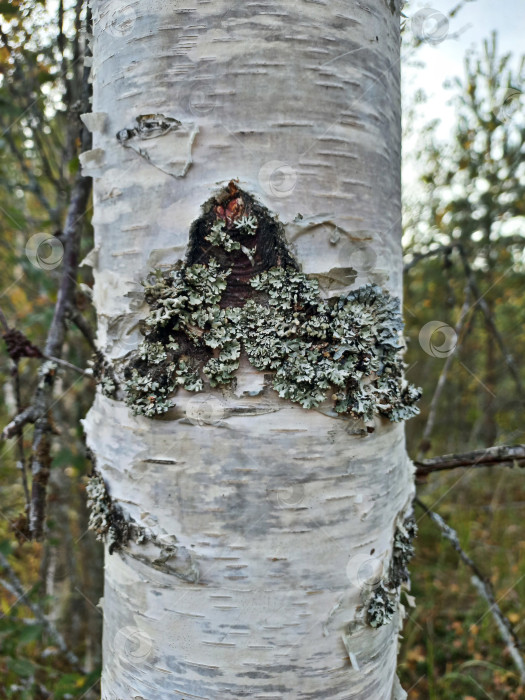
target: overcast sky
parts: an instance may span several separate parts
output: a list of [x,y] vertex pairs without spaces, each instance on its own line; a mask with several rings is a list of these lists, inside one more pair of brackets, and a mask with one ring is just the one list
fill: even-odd
[[[412,66],[412,60],[404,61],[402,67],[405,95],[419,87],[424,89],[429,98],[427,106],[422,109],[422,115],[429,120],[437,116],[443,120],[438,134],[443,138],[447,137],[454,121],[454,110],[446,104],[451,96],[451,91],[443,88],[444,81],[455,76],[462,76],[464,56],[469,48],[480,48],[483,39],[489,37],[492,30],[497,30],[499,53],[512,52],[515,57],[514,66],[518,57],[525,52],[525,0],[474,0],[467,3],[450,22],[448,28],[444,25],[433,30],[432,22],[439,21],[441,15],[428,13],[427,24],[422,26],[416,22],[416,31],[420,30],[430,35],[430,40],[421,45],[413,55],[413,59],[424,63],[424,67],[418,68]],[[459,0],[433,0],[429,3],[411,2],[404,12],[412,19],[421,8],[428,8],[446,16],[452,8],[458,4]],[[408,19],[406,32],[414,31],[413,20]],[[515,87],[525,90],[524,85]],[[447,38],[440,39],[445,33]]]
[[[417,198],[418,186],[418,163],[411,159],[410,155],[418,139],[419,126],[436,118],[441,120],[437,133],[439,138],[444,141],[450,139],[455,120],[454,107],[449,104],[454,91],[443,87],[444,82],[455,77],[464,77],[464,55],[473,47],[480,53],[483,39],[490,37],[492,31],[496,29],[498,36],[498,55],[511,52],[513,56],[512,65],[517,67],[518,59],[525,51],[525,0],[473,0],[467,3],[449,23],[444,19],[460,0],[434,0],[430,3],[413,1],[404,8],[408,18],[405,31],[407,36],[402,64],[402,80],[404,105],[411,104],[411,96],[420,88],[426,93],[428,101],[418,107],[418,118],[411,133],[404,133],[403,151],[404,155],[403,182]],[[407,50],[409,34],[414,31],[430,37],[414,51]],[[525,86],[516,85],[515,87],[525,92]],[[525,101],[522,97],[522,104],[525,108]]]

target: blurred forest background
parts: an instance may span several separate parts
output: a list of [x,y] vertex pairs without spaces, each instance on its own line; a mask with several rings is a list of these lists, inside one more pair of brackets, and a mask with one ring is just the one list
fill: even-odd
[[[444,142],[437,137],[438,119],[428,123],[405,158],[413,165],[417,181],[404,188],[406,361],[408,380],[424,389],[420,415],[407,424],[408,450],[413,460],[523,441],[525,310],[525,269],[524,264],[525,178],[524,57],[507,55],[488,26],[486,41],[467,57],[462,76],[451,76],[450,93],[457,114],[453,138]],[[91,268],[80,266],[75,311],[70,312],[62,357],[74,366],[58,366],[52,408],[53,432],[48,514],[49,535],[42,543],[27,540],[25,477],[32,438],[30,428],[0,443],[0,699],[98,698],[101,643],[102,547],[88,530],[85,487],[90,469],[80,423],[94,396],[94,380],[74,368],[87,368],[94,350],[88,327],[96,327],[90,300]],[[44,348],[60,280],[63,249],[61,237],[71,193],[79,177],[79,154],[87,145],[79,115],[87,110],[84,58],[90,54],[85,30],[90,18],[82,1],[15,0],[0,3],[0,319],[4,330],[18,328],[36,348]],[[400,657],[400,676],[411,700],[517,699],[525,697],[519,674],[485,602],[471,582],[471,571],[420,508],[415,508],[420,530],[412,567],[412,591],[418,606],[409,610]],[[496,599],[518,636],[525,638],[523,601],[525,593],[525,487],[521,470],[495,465],[435,473],[418,483],[418,497],[456,529],[462,546],[492,583]],[[0,355],[1,428],[31,401],[39,379],[40,357],[10,357],[4,346]],[[420,43],[448,40],[439,21],[403,29],[404,50],[416,51]],[[425,102],[424,93],[405,94],[405,132],[412,134],[415,115]],[[92,249],[91,204],[82,220],[81,259]],[[351,260],[366,282],[371,260]]]

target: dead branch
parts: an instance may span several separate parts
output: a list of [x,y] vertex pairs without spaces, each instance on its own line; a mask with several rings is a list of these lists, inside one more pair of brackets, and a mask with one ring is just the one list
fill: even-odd
[[449,454],[415,462],[417,477],[424,477],[433,472],[453,469],[463,467],[479,467],[501,465],[525,467],[525,444],[517,445],[501,445],[479,450],[458,454]]
[[497,625],[501,635],[520,674],[521,682],[525,684],[525,664],[520,651],[521,643],[509,620],[502,612],[496,600],[493,587],[489,579],[485,577],[477,566],[461,547],[457,532],[446,523],[440,515],[432,511],[416,497],[414,501],[438,527],[443,535],[452,545],[459,555],[461,559],[473,572],[471,580],[478,592],[489,604],[489,609]]
[[73,652],[69,650],[63,637],[50,620],[46,616],[41,608],[30,600],[26,598],[28,591],[25,591],[21,582],[5,555],[0,552],[0,565],[9,579],[9,583],[0,578],[0,582],[8,592],[17,598],[17,602],[23,599],[25,604],[31,611],[36,619],[41,623],[48,634],[54,641],[62,653],[73,668],[82,672],[81,664],[77,656]]
[[[45,355],[60,359],[66,332],[66,314],[75,292],[78,263],[78,255],[83,215],[86,211],[91,189],[91,178],[78,176],[74,186],[64,228],[64,255],[61,281],[54,313],[44,351]],[[49,474],[47,433],[51,430],[48,415],[51,403],[54,380],[54,373],[48,373],[46,381],[41,381],[36,392],[33,406],[37,415],[33,437],[31,472],[33,477],[30,514],[30,527],[32,535],[35,539],[41,539],[43,535],[47,479]]]
[[66,314],[77,327],[93,350],[97,352],[97,348],[95,340],[95,335],[93,330],[88,322],[75,305],[71,305]]
[[473,306],[478,306],[484,317],[488,329],[494,336],[502,354],[505,362],[516,384],[519,397],[523,396],[523,387],[519,370],[515,364],[513,356],[507,349],[503,339],[497,327],[492,313],[488,304],[478,286],[463,247],[458,244],[458,249],[469,285],[476,300]]
[[8,439],[20,432],[24,425],[28,423],[34,423],[36,419],[36,414],[33,406],[29,406],[16,416],[4,429],[0,435],[1,439]]
[[459,338],[465,322],[468,313],[471,308],[470,299],[470,289],[467,285],[465,289],[465,296],[464,301],[459,318],[455,326],[454,331],[458,340],[458,344],[447,357],[442,369],[433,395],[431,400],[428,417],[426,422],[421,441],[419,450],[418,459],[423,456],[426,445],[430,446],[430,438],[434,425],[436,417],[438,404],[446,383],[448,372],[451,366],[459,342]]

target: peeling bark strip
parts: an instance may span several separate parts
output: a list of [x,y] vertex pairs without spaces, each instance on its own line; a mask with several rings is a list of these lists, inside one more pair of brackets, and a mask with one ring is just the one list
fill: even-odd
[[[105,560],[103,700],[178,700],[192,698],[262,698],[276,700],[388,700],[403,697],[395,677],[397,640],[403,610],[396,599],[393,622],[373,629],[365,619],[372,588],[365,575],[369,563],[387,579],[397,526],[411,509],[414,470],[406,455],[402,425],[374,414],[374,432],[362,437],[350,414],[335,412],[332,385],[323,390],[324,400],[312,410],[271,388],[281,365],[258,370],[248,360],[247,344],[254,356],[267,347],[246,337],[231,339],[231,358],[217,356],[225,350],[220,331],[235,324],[217,324],[218,347],[205,344],[212,327],[182,319],[180,338],[147,338],[148,318],[177,310],[171,271],[179,260],[179,273],[194,295],[215,268],[215,281],[194,313],[215,306],[226,315],[242,317],[248,304],[261,305],[260,324],[268,323],[270,347],[276,331],[264,314],[282,314],[283,343],[299,340],[293,313],[305,332],[320,307],[332,318],[339,302],[360,287],[374,282],[393,298],[401,295],[400,196],[399,14],[376,0],[316,2],[187,2],[94,0],[93,106],[94,152],[85,162],[95,178],[94,302],[97,308],[99,349],[120,373],[133,357],[140,345],[148,371],[168,360],[176,364],[171,380],[180,378],[174,406],[150,419],[100,391],[85,422],[89,445],[97,456],[97,472],[128,522],[139,523],[157,544],[130,542]],[[310,300],[284,312],[270,304],[272,287],[280,278]],[[121,129],[137,129],[139,115],[153,115],[154,138],[115,138]],[[156,268],[163,270],[147,291],[140,283]],[[261,221],[274,229],[265,255]],[[203,384],[202,391],[189,390],[191,370]],[[163,119],[170,117],[182,125],[164,132]],[[209,201],[215,187],[225,189],[217,201]],[[234,177],[238,193],[227,187]],[[242,346],[237,359],[233,340]],[[173,403],[167,384],[165,402]],[[318,279],[322,295],[312,290]]]
[[285,245],[282,225],[263,207],[231,181],[228,187],[205,204],[203,216],[192,225],[187,263],[162,273],[158,271],[145,282],[145,296],[151,311],[144,324],[145,339],[126,371],[126,402],[136,415],[154,416],[168,412],[173,405],[169,398],[179,385],[192,393],[233,384],[243,355],[256,370],[266,372],[279,396],[296,402],[305,408],[316,408],[324,402],[333,404],[334,415],[344,415],[371,423],[377,413],[394,421],[404,420],[419,412],[415,405],[422,392],[403,381],[399,333],[403,326],[398,301],[375,285],[367,285],[345,295],[327,300],[320,297],[318,280],[306,278]]

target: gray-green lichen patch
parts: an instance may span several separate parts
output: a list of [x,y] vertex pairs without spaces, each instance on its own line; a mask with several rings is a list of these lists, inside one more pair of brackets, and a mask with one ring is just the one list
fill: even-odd
[[391,591],[386,587],[384,583],[380,583],[374,592],[368,606],[367,612],[369,624],[373,627],[378,627],[387,624],[392,621],[396,610],[396,603],[395,598]]
[[314,408],[331,397],[336,413],[369,421],[377,414],[398,422],[416,415],[420,390],[404,382],[400,335],[403,326],[398,300],[375,285],[367,285],[338,298],[326,299],[321,296],[317,281],[304,276],[285,245],[281,227],[268,211],[232,182],[227,189],[204,205],[203,215],[192,227],[187,262],[166,272],[155,271],[144,283],[144,296],[151,310],[143,325],[144,341],[125,370],[126,402],[134,413],[152,417],[167,412],[172,405],[171,397],[180,385],[190,392],[234,384],[242,352],[254,368],[270,375],[273,387],[280,397],[296,402],[307,409]]
[[110,362],[109,363],[101,352],[97,350],[89,364],[91,365],[93,374],[99,385],[103,394],[109,398],[116,398],[117,393],[119,386],[113,369]]
[[392,557],[387,577],[379,583],[368,602],[367,611],[367,621],[373,627],[378,627],[388,623],[393,619],[397,605],[397,598],[400,586],[409,581],[408,564],[414,554],[413,540],[417,533],[417,525],[414,517],[410,516],[395,529]]
[[151,566],[167,573],[171,573],[182,580],[195,583],[199,580],[200,573],[198,565],[191,552],[178,544],[176,537],[153,532],[150,528],[143,527],[123,511],[121,507],[111,499],[103,479],[98,473],[94,472],[86,487],[88,498],[87,504],[90,509],[89,528],[94,532],[97,539],[108,544],[110,554],[117,550],[125,550],[128,555],[138,560],[146,562]]
[[145,541],[145,534],[143,529],[128,520],[119,506],[114,504],[107,491],[104,481],[100,475],[94,473],[90,478],[86,488],[88,496],[87,504],[90,509],[90,513],[88,526],[95,534],[97,540],[107,542],[110,554],[126,545],[132,537],[137,542]]

